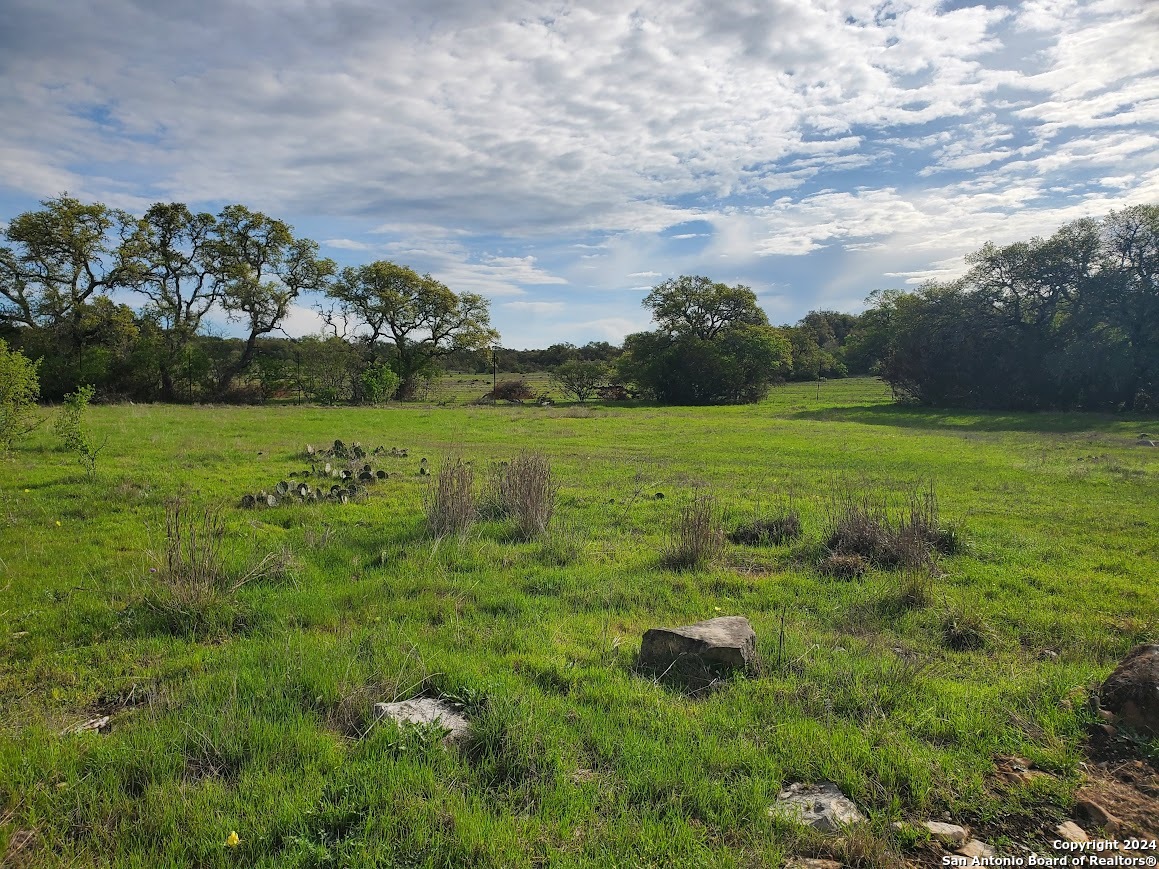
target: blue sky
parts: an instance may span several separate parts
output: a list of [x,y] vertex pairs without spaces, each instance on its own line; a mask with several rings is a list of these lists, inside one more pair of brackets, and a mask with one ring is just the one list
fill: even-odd
[[[1051,233],[1060,223],[1140,202],[1159,202],[1159,4],[1150,0],[1037,0],[1025,3],[808,0],[542,3],[511,0],[403,0],[387,3],[340,0],[176,0],[0,0],[0,221],[62,192],[139,212],[155,201],[182,201],[201,211],[237,201],[288,221],[343,265],[388,258],[492,299],[493,319],[511,348],[610,340],[649,326],[640,301],[653,284],[683,273],[752,286],[773,322],[793,322],[810,309],[860,310],[869,291],[959,275],[965,255],[989,240],[1002,243]],[[304,298],[287,325],[292,334],[316,333],[321,323]]]

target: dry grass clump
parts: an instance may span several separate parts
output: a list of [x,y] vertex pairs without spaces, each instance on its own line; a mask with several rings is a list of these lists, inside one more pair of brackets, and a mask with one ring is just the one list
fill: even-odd
[[184,635],[202,635],[236,629],[241,623],[241,613],[233,593],[254,579],[287,579],[292,577],[294,561],[291,553],[287,551],[269,555],[244,574],[230,569],[223,556],[224,526],[220,508],[211,506],[193,507],[179,498],[168,501],[165,507],[165,535],[163,551],[152,556],[157,565],[149,569],[153,583],[142,600],[150,622],[167,632]]
[[730,541],[737,544],[752,546],[762,546],[781,545],[799,538],[803,532],[799,514],[791,508],[787,508],[771,516],[759,518],[739,526],[727,536]]
[[233,589],[237,586],[230,579],[221,554],[224,525],[220,509],[215,507],[192,507],[182,499],[172,499],[165,504],[165,541],[161,565],[154,569],[158,583],[172,603],[180,607],[196,608],[202,601]]
[[924,489],[911,489],[900,509],[894,510],[885,496],[858,495],[845,488],[831,502],[829,513],[829,533],[825,543],[832,555],[858,555],[876,567],[890,569],[921,570],[930,565],[937,553],[951,554],[961,550],[962,538],[958,528],[941,526],[936,491],[931,486]]
[[456,457],[445,461],[424,498],[424,508],[430,533],[435,537],[443,537],[451,535],[464,535],[474,523],[477,517],[474,493],[474,476],[472,466]]
[[526,541],[546,533],[553,517],[558,487],[553,478],[549,462],[543,453],[524,451],[513,458],[507,466],[504,476],[503,497],[508,514],[513,518],[520,536]]
[[547,533],[553,516],[559,487],[554,478],[547,457],[542,453],[524,450],[507,462],[501,462],[493,466],[489,481],[479,500],[478,509],[481,516],[497,520],[509,518],[513,520],[519,537],[524,540],[534,539]]
[[706,566],[722,553],[724,546],[721,512],[716,499],[708,493],[696,491],[691,500],[682,509],[669,541],[662,555],[662,562],[666,568],[677,570],[692,570]]
[[848,555],[833,553],[825,557],[819,564],[819,570],[826,575],[844,579],[851,579],[863,577],[870,567],[869,561],[860,555],[854,554]]

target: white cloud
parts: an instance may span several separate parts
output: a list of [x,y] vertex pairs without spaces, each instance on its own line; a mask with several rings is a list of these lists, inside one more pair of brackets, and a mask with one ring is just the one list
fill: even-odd
[[[569,302],[641,289],[637,279],[728,270],[736,281],[783,288],[774,304],[805,309],[818,299],[846,299],[884,279],[915,280],[946,273],[978,244],[1045,234],[1064,221],[1159,196],[1159,4],[1136,0],[1041,0],[947,10],[941,0],[770,0],[757,4],[646,0],[630,8],[603,0],[581,0],[546,13],[530,0],[360,2],[144,4],[122,0],[9,3],[0,40],[0,202],[70,194],[137,210],[158,199],[177,199],[209,209],[237,200],[277,216],[336,224],[320,235],[336,257],[383,256],[429,272],[456,290],[521,300],[530,307],[503,308],[513,317],[550,314],[540,288],[567,287]],[[626,300],[571,325],[636,322]],[[696,220],[712,229],[664,236]]]
[[561,302],[527,301],[515,301],[503,303],[501,307],[509,310],[534,314],[541,314],[554,313],[562,311],[566,308],[565,303]]

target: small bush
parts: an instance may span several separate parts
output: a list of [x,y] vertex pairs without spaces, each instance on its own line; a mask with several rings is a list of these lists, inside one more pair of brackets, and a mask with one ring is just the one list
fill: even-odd
[[366,401],[376,405],[387,401],[396,394],[401,381],[399,376],[386,363],[368,366],[361,374],[360,378],[363,395]]
[[38,362],[32,362],[18,350],[9,350],[5,341],[0,338],[0,454],[9,450],[16,439],[30,432],[42,421],[37,412],[37,400],[39,396]]
[[662,563],[671,570],[692,570],[707,566],[723,552],[724,540],[720,511],[716,499],[709,494],[697,491],[693,496],[692,500],[682,508],[681,513],[662,556]]
[[477,513],[474,498],[474,479],[472,466],[457,458],[444,462],[433,484],[424,498],[424,506],[430,533],[435,537],[444,537],[452,534],[464,535],[476,521]]
[[771,517],[759,518],[751,522],[743,524],[728,535],[730,541],[737,544],[753,546],[761,546],[780,545],[799,538],[802,532],[801,520],[795,510],[787,509]]
[[76,391],[65,396],[63,405],[60,409],[55,428],[69,451],[74,452],[90,476],[95,473],[97,457],[103,448],[103,444],[97,446],[90,433],[84,428],[84,417],[95,390],[91,385],[80,386]]
[[822,560],[819,566],[819,570],[826,575],[844,579],[860,578],[865,575],[870,565],[867,559],[860,555],[854,554],[848,554],[832,553]]
[[962,607],[958,607],[945,615],[942,622],[943,643],[947,648],[957,651],[965,651],[982,649],[987,645],[990,628],[981,616]]
[[521,403],[534,397],[534,393],[530,386],[523,380],[505,381],[498,383],[492,391],[483,396],[495,401],[507,401],[513,403]]

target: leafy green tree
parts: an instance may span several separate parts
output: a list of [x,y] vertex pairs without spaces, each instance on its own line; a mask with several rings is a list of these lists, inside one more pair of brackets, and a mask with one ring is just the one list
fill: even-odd
[[651,308],[654,321],[660,326],[661,331],[674,335],[690,335],[709,342],[723,330],[739,325],[768,325],[767,317],[758,306],[756,297],[750,288],[740,285],[730,287],[701,276],[680,276],[655,286],[644,300],[643,306]]
[[553,371],[552,378],[563,392],[581,402],[595,395],[599,387],[607,383],[609,368],[603,362],[572,359],[561,364]]
[[400,378],[387,364],[381,363],[368,366],[362,371],[361,379],[363,395],[366,400],[375,405],[385,402],[395,394],[400,384]]
[[246,370],[254,358],[258,338],[279,328],[289,313],[292,304],[302,291],[324,291],[336,267],[332,260],[318,257],[318,244],[312,240],[294,237],[292,226],[240,205],[229,205],[218,216],[210,252],[219,281],[219,303],[233,319],[241,323],[248,332],[240,355],[225,366],[219,375],[216,390],[219,394],[225,392],[233,378]]
[[135,222],[130,214],[97,203],[85,204],[66,195],[43,201],[41,210],[21,213],[8,224],[4,237],[16,248],[0,247],[0,320],[35,328],[61,330],[80,316],[80,309],[92,296],[124,285],[127,271],[119,243],[132,232]]
[[18,350],[10,350],[4,340],[0,338],[0,451],[7,452],[16,439],[30,432],[42,421],[38,413],[39,382],[37,374],[37,363],[30,360]]
[[1124,337],[1130,364],[1130,373],[1123,389],[1123,404],[1129,409],[1159,409],[1159,204],[1133,206],[1110,214],[1102,222],[1102,253],[1104,265],[1104,279],[1098,283],[1097,308],[1105,315],[1103,319]]
[[703,277],[681,277],[657,285],[642,303],[651,309],[660,330],[628,335],[617,367],[620,377],[654,399],[667,403],[688,404],[759,400],[789,369],[792,354],[786,337],[770,326],[751,289],[742,286],[728,287]]
[[393,345],[392,365],[400,380],[395,396],[400,399],[412,398],[422,376],[432,368],[435,361],[457,350],[479,350],[497,342],[500,334],[490,326],[489,300],[471,292],[457,294],[429,275],[419,275],[410,268],[387,261],[378,261],[364,266],[345,268],[327,292],[344,318],[360,329],[359,338],[372,356],[379,341],[386,340]]
[[176,384],[182,359],[190,343],[197,334],[205,316],[219,298],[220,282],[215,255],[224,253],[215,244],[216,219],[209,213],[194,214],[183,203],[156,203],[148,209],[125,244],[123,256],[127,270],[127,282],[146,299],[144,315],[159,324],[161,338],[158,362],[162,400],[173,401],[179,397]]

